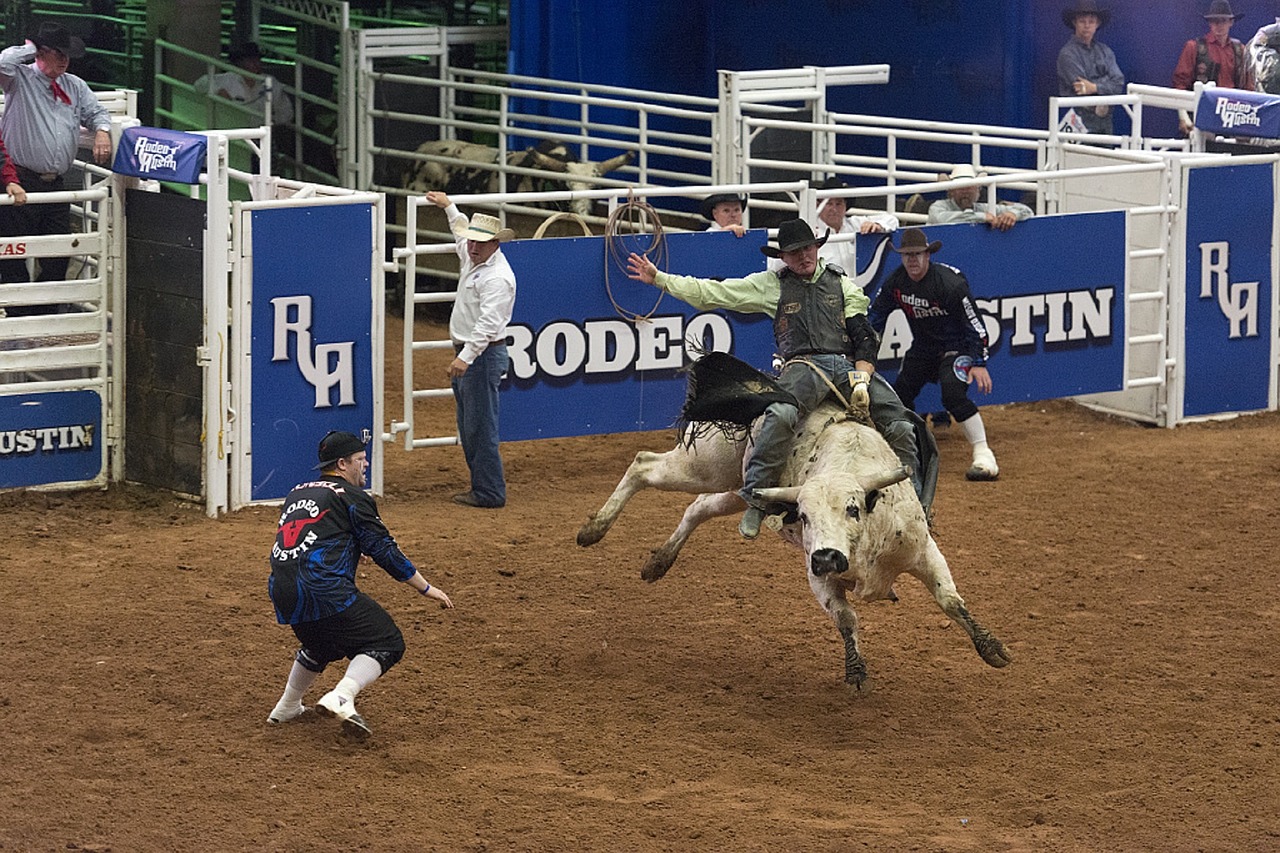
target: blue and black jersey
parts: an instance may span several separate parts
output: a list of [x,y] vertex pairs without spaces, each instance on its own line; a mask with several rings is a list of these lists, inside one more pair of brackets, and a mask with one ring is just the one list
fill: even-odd
[[398,581],[407,581],[417,571],[411,561],[403,554],[378,515],[375,500],[363,490],[336,476],[325,476],[315,481],[298,484],[286,497],[270,559],[271,573],[268,587],[279,623],[292,625],[321,619],[346,610],[356,599],[355,571],[361,555],[367,555]]

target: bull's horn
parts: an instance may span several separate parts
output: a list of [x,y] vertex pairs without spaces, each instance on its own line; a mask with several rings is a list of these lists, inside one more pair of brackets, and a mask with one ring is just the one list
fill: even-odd
[[536,164],[541,168],[549,171],[562,172],[567,172],[567,164],[566,162],[550,156],[540,151],[532,150]]
[[597,166],[597,174],[602,176],[619,168],[630,163],[634,155],[629,151],[605,161],[600,162]]
[[777,487],[754,489],[753,492],[754,496],[762,500],[792,504],[798,503],[799,487]]
[[861,483],[865,492],[882,489],[907,479],[911,476],[911,468],[907,466],[901,466],[890,471],[862,480]]

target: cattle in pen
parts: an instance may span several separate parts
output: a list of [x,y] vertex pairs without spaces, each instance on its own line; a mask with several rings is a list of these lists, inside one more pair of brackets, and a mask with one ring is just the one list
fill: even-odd
[[[498,165],[500,150],[491,146],[454,140],[427,141],[418,147],[417,153],[433,159],[416,159],[414,165],[404,174],[402,185],[413,194],[420,194],[432,190],[441,190],[449,194],[481,194],[501,191]],[[514,173],[508,175],[506,190],[512,192],[563,191],[579,191],[595,189],[601,186],[593,181],[630,163],[635,156],[629,151],[601,162],[578,161],[564,143],[547,140],[536,147],[509,152],[504,160],[507,166],[520,169],[541,170],[545,175]],[[592,200],[579,198],[571,200],[570,209],[581,216],[589,215]]]

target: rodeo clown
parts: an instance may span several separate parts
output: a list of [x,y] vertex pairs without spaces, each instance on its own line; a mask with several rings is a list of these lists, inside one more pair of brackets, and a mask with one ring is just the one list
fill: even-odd
[[942,247],[941,241],[928,242],[924,231],[914,228],[903,232],[900,247],[890,247],[902,256],[902,264],[880,288],[868,314],[871,326],[881,335],[891,312],[902,309],[912,334],[912,347],[905,353],[894,387],[905,406],[912,408],[923,385],[935,381],[940,387],[943,405],[972,445],[973,459],[965,477],[970,480],[986,481],[998,479],[999,469],[994,455],[988,446],[983,421],[976,405],[967,397],[971,382],[985,395],[992,391],[992,380],[986,365],[988,346],[986,328],[971,297],[966,276],[953,266],[931,263],[930,256]]
[[340,720],[344,733],[363,741],[371,731],[353,704],[355,696],[399,661],[405,650],[403,635],[389,614],[378,603],[355,587],[355,570],[362,554],[369,556],[391,576],[451,609],[453,603],[444,591],[428,583],[399,548],[380,518],[373,498],[364,491],[368,462],[364,442],[349,432],[330,431],[320,442],[318,450],[320,479],[299,484],[286,496],[270,561],[269,591],[279,624],[290,624],[302,647],[296,655],[284,692],[268,718],[269,723],[285,723],[305,713],[302,698],[329,663],[347,657],[350,661],[343,679],[317,702],[317,713]]
[[721,308],[744,313],[763,313],[773,318],[777,351],[785,361],[777,384],[795,398],[795,402],[773,402],[765,410],[744,475],[744,484],[739,494],[747,505],[738,530],[747,540],[757,537],[768,507],[753,491],[777,485],[791,451],[800,420],[828,396],[833,383],[868,384],[871,420],[901,461],[912,471],[912,483],[926,510],[931,506],[937,469],[921,459],[933,455],[920,444],[932,440],[919,417],[904,406],[886,380],[873,372],[880,341],[867,322],[866,310],[870,300],[839,268],[820,259],[819,252],[828,236],[816,237],[807,222],[797,219],[783,222],[778,229],[777,246],[761,246],[764,255],[782,260],[783,268],[722,280],[674,275],[660,271],[646,258],[632,252],[627,259],[629,277],[658,287],[700,310]]

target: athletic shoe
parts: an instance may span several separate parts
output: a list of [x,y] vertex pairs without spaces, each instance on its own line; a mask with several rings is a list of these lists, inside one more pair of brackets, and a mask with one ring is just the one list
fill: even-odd
[[309,708],[299,703],[297,706],[291,709],[283,709],[278,706],[272,711],[268,718],[268,722],[272,724],[279,724],[291,721],[297,718],[308,711]]
[[341,720],[343,732],[358,740],[364,740],[372,732],[363,719],[356,711],[353,701],[349,698],[341,695],[334,691],[330,691],[319,700],[316,706],[316,712],[324,716]]
[[754,539],[759,535],[761,524],[765,518],[765,514],[763,510],[753,506],[749,506],[743,515],[739,525],[739,531],[742,536],[747,539]]
[[972,481],[993,481],[998,478],[999,470],[994,454],[987,448],[975,448],[971,467],[966,472],[966,479]]

